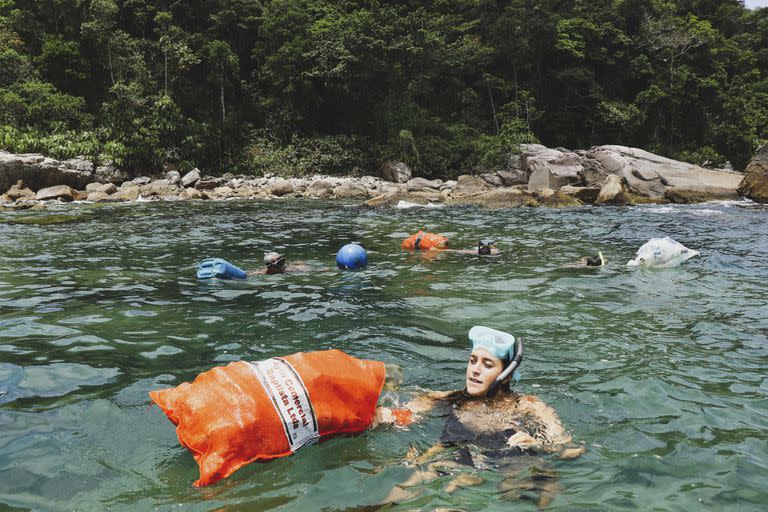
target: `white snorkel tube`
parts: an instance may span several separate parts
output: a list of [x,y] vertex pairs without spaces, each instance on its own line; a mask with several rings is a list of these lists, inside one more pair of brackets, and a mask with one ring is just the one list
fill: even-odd
[[512,375],[516,383],[519,379],[519,375],[515,376],[514,374],[521,363],[523,358],[523,343],[522,338],[517,337],[515,344],[515,353],[510,363],[494,381],[489,388],[487,395],[490,397],[494,396],[503,382]]

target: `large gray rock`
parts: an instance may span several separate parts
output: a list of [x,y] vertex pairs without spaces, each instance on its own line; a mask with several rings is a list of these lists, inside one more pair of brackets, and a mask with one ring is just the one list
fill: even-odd
[[747,166],[745,175],[739,186],[739,193],[743,196],[761,203],[768,203],[768,143],[765,143],[758,151]]
[[624,179],[630,193],[657,199],[665,197],[671,190],[678,196],[690,196],[698,200],[710,198],[732,198],[737,197],[742,174],[731,171],[706,169],[695,165],[666,158],[640,149],[621,146],[609,145],[591,148],[587,153],[581,174],[584,185],[600,183],[609,175],[616,175]]
[[294,191],[293,183],[289,180],[278,178],[273,184],[269,186],[269,191],[272,195],[280,197],[285,195],[292,194]]
[[621,178],[614,174],[612,174],[607,176],[594,203],[600,205],[623,205],[628,203],[627,193]]
[[497,172],[497,176],[498,175],[503,187],[509,187],[520,184],[527,184],[527,177],[525,173],[520,169],[509,169],[507,170]]
[[480,178],[484,180],[486,183],[492,187],[499,187],[503,186],[502,180],[498,174],[494,172],[495,173],[485,173],[480,175]]
[[420,177],[416,177],[409,180],[405,183],[406,190],[410,192],[423,191],[427,192],[435,190],[439,190],[442,185],[443,185],[443,181],[439,179],[432,180],[428,180]]
[[196,183],[201,177],[200,172],[198,168],[194,168],[183,176],[181,179],[181,186],[185,188],[193,187]]
[[170,184],[174,185],[178,185],[181,181],[181,177],[179,172],[175,170],[170,170],[172,171],[167,172],[165,178]]
[[119,201],[133,201],[137,200],[139,196],[141,191],[139,186],[128,182],[130,185],[125,187],[121,186],[121,187],[118,191],[111,195],[112,198]]
[[118,189],[118,187],[113,183],[104,183],[106,184],[102,184],[95,190],[101,192],[102,192],[106,194],[111,194],[115,193]]
[[36,200],[41,201],[57,199],[61,199],[65,201],[72,201],[78,198],[79,194],[68,185],[58,185],[51,187],[47,187],[38,191],[35,197]]
[[405,183],[412,178],[412,171],[404,162],[385,162],[382,167],[382,174],[385,180],[397,183]]
[[360,183],[354,180],[347,180],[333,190],[335,197],[344,199],[363,198],[368,198],[368,191],[366,187]]
[[[199,190],[212,190],[225,184],[227,180],[210,176],[206,176],[197,180],[194,186]],[[182,186],[184,186],[183,181],[182,182]]]
[[309,185],[306,190],[305,194],[310,197],[321,198],[330,197],[333,193],[335,186],[332,182],[324,179],[314,179]]
[[551,174],[551,188],[555,189],[568,184],[579,184],[581,180],[580,175],[583,165],[583,157],[575,152],[560,148],[553,149],[537,144],[523,144],[521,148],[521,170],[529,177],[540,168],[548,168]]
[[32,190],[38,190],[57,185],[68,185],[73,188],[82,189],[89,183],[98,179],[92,163],[82,158],[60,161],[45,157],[38,154],[12,154],[0,150],[0,191],[6,190],[20,179]]
[[151,197],[158,197],[178,195],[182,190],[177,185],[173,185],[166,179],[160,179],[143,186],[140,189],[141,196],[148,198]]
[[88,193],[86,200],[89,201],[98,203],[115,202],[119,202],[126,201],[126,199],[107,194],[103,192],[99,191],[92,191]]
[[150,177],[146,176],[141,176],[131,180],[133,184],[140,186],[148,185],[152,180]]
[[113,183],[103,183],[96,182],[90,183],[85,187],[85,192],[101,192],[107,194],[107,195],[112,194],[118,190],[118,187]]
[[545,189],[550,189],[557,188],[550,166],[544,162],[537,162],[532,165],[533,169],[528,180],[528,190],[532,192],[539,191]]
[[468,175],[462,175],[458,177],[456,185],[451,190],[451,196],[467,196],[476,195],[484,192],[491,188],[483,179],[476,176]]

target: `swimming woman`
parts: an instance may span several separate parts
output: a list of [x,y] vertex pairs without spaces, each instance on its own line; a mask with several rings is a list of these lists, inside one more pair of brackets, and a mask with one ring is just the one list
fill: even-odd
[[[399,501],[413,496],[406,488],[433,480],[443,475],[459,472],[444,489],[448,492],[483,482],[474,475],[460,471],[461,467],[516,466],[514,458],[539,452],[558,453],[561,459],[574,459],[585,451],[584,446],[573,446],[571,437],[564,428],[555,410],[533,395],[522,395],[510,390],[510,382],[519,378],[518,367],[522,361],[523,351],[522,341],[507,333],[486,327],[476,326],[469,331],[471,350],[465,376],[465,387],[462,391],[428,393],[415,399],[406,406],[416,417],[438,406],[445,408],[446,419],[440,442],[418,457],[415,453],[409,454],[409,459],[416,464],[426,463],[448,448],[457,447],[449,459],[428,463],[425,469],[419,469],[410,478],[393,489],[386,501]],[[545,506],[555,493],[556,479],[551,476],[537,481],[508,484],[520,490],[533,490],[539,492],[539,504]],[[390,411],[382,408],[377,416],[382,422],[393,421]],[[513,489],[500,485],[500,489],[508,492]]]

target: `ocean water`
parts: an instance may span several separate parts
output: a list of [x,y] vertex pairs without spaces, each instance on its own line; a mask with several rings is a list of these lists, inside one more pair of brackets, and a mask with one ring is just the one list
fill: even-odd
[[[393,485],[408,478],[415,469],[403,462],[409,449],[425,450],[439,439],[443,419],[434,414],[407,429],[381,429],[304,448],[291,458],[247,466],[214,487],[193,488],[198,470],[191,455],[179,445],[174,428],[157,407],[150,407],[147,392],[192,380],[198,373],[235,360],[257,360],[298,351],[339,348],[353,355],[401,365],[405,380],[390,399],[404,401],[424,390],[461,388],[468,350],[467,331],[479,323],[511,332],[528,340],[518,391],[535,394],[553,407],[586,454],[570,462],[544,454],[522,471],[493,467],[461,470],[483,477],[483,484],[447,493],[452,474],[414,488],[414,497],[385,510],[536,510],[537,492],[499,493],[499,482],[513,480],[523,486],[543,470],[557,482],[550,510],[764,510],[768,492],[768,209],[745,201],[689,206],[487,210],[465,207],[370,210],[336,202],[282,200],[269,202],[143,203],[101,206],[74,204],[45,211],[0,213],[0,510],[244,510],[376,510]],[[246,269],[259,268],[265,250],[278,250],[318,271],[252,278],[244,282],[205,282],[195,279],[195,263],[206,257],[222,257]],[[400,251],[400,240],[420,229],[446,234],[455,248],[473,247],[479,239],[493,239],[505,253],[497,259],[446,253],[430,259]],[[702,254],[671,270],[628,269],[625,264],[646,240],[667,235]],[[358,273],[334,270],[334,252],[348,241],[360,241],[368,250],[370,265]],[[608,261],[603,269],[565,269],[568,264],[600,249]]]

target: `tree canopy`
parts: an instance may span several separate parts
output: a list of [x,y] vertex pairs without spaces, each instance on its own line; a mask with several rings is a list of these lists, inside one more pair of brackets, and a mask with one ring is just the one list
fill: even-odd
[[403,159],[424,177],[447,177],[502,168],[506,157],[525,141],[579,149],[599,144],[632,145],[699,164],[745,166],[760,142],[768,137],[768,9],[748,10],[740,0],[419,0],[160,0],[0,0],[0,147],[12,151],[41,151],[57,157],[85,156],[112,161],[132,172],[155,172],[170,162],[183,170],[197,165],[209,172],[346,173],[360,171],[375,173],[384,160]]

